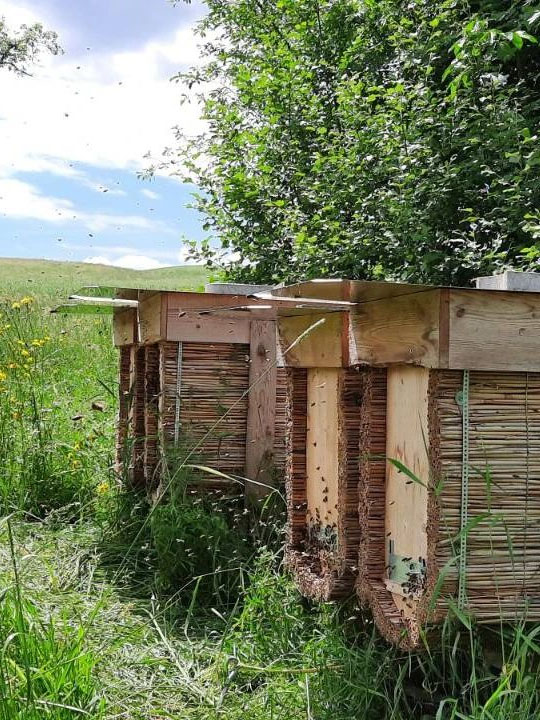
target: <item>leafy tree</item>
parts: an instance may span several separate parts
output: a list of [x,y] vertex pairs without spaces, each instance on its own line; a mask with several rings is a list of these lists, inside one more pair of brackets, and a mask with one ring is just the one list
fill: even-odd
[[[508,265],[536,269],[540,255],[540,53],[535,33],[540,23],[540,5],[529,0],[206,0],[208,14],[201,22],[206,64],[176,78],[199,92],[207,125],[205,133],[193,139],[179,135],[179,147],[169,153],[167,162],[188,168],[183,175],[201,188],[195,204],[205,215],[209,236],[218,237],[231,260],[225,262],[228,277],[257,281],[293,280],[318,276],[337,276],[459,283]],[[212,265],[220,259],[207,240],[196,251]]]
[[0,69],[5,68],[23,76],[28,74],[28,66],[35,62],[41,52],[46,51],[56,55],[61,52],[56,32],[45,30],[41,24],[37,23],[30,26],[22,25],[15,33],[10,33],[4,18],[0,17]]

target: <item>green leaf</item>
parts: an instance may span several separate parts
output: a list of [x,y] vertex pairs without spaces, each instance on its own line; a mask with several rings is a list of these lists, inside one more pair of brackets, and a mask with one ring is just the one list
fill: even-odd
[[401,473],[405,475],[413,482],[420,485],[425,488],[429,487],[421,480],[405,465],[399,460],[392,458],[387,458],[388,462],[389,462]]
[[453,600],[449,597],[447,600],[449,606],[454,615],[455,615],[469,632],[471,629],[471,619],[465,612],[461,610]]

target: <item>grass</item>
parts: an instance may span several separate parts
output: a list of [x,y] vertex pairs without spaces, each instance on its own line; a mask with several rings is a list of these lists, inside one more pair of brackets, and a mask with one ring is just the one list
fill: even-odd
[[85,285],[105,285],[154,289],[201,290],[208,279],[208,272],[200,266],[167,267],[154,270],[140,271],[112,267],[106,265],[59,261],[0,258],[0,270],[3,280],[0,294],[12,292],[39,296],[41,301],[61,300]]
[[313,606],[301,599],[281,566],[281,507],[266,508],[255,518],[245,514],[239,501],[199,501],[185,494],[185,478],[178,477],[150,518],[145,499],[128,491],[113,471],[116,364],[108,319],[50,316],[48,308],[78,286],[89,283],[179,287],[199,285],[205,278],[198,269],[167,270],[157,283],[156,273],[131,273],[92,266],[2,260],[0,268],[11,284],[3,286],[0,328],[0,720],[91,718],[102,720],[210,719],[339,720],[354,718],[401,720],[529,720],[538,716],[540,694],[538,668],[540,627],[482,629],[463,618],[450,618],[437,641],[424,653],[400,654],[380,640],[370,620],[354,604]]

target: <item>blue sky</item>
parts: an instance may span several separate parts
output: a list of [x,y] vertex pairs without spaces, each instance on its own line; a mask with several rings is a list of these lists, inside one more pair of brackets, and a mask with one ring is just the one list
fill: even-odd
[[164,0],[0,0],[0,13],[14,29],[24,22],[39,21],[58,32],[65,54],[55,58],[43,56],[30,78],[0,70],[0,256],[94,261],[139,268],[183,263],[185,256],[184,239],[203,239],[202,218],[187,206],[195,189],[161,173],[151,181],[140,180],[136,174],[158,159],[164,147],[174,145],[173,127],[178,124],[188,135],[202,130],[197,104],[180,106],[180,88],[169,80],[172,74],[200,61],[194,27],[204,10],[200,2],[172,4]]

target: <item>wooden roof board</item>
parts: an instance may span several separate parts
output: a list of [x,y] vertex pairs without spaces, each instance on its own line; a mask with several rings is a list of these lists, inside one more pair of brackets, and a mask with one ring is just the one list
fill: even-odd
[[438,288],[420,293],[384,299],[358,305],[350,314],[350,363],[388,366],[396,364],[411,364],[432,368],[540,372],[540,293],[450,288]]

